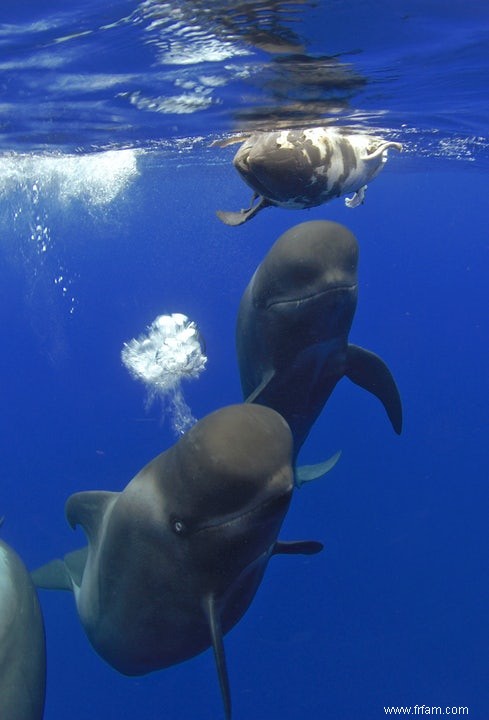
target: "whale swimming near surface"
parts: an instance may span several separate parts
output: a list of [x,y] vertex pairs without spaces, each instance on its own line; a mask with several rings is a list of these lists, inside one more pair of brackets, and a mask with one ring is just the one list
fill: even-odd
[[377,176],[387,160],[388,150],[392,148],[401,151],[403,145],[373,135],[353,133],[327,126],[254,133],[250,135],[214,143],[223,146],[245,140],[234,157],[233,164],[241,176],[254,192],[249,208],[238,211],[217,211],[218,218],[227,225],[236,226],[245,223],[266,207],[275,206],[291,209],[301,209],[314,207],[346,194],[353,192],[354,196],[345,199],[346,206],[353,208],[363,203],[368,182]]
[[122,492],[78,492],[67,499],[66,514],[71,526],[81,525],[88,537],[88,546],[40,568],[32,574],[38,587],[73,590],[81,622],[93,647],[111,666],[128,675],[145,674],[183,661],[213,646],[226,716],[231,718],[231,703],[222,637],[239,621],[253,599],[272,554],[311,554],[322,550],[322,544],[311,541],[283,543],[276,539],[290,502],[294,481],[292,464],[292,437],[286,422],[277,412],[265,407],[243,404],[218,409],[195,424],[176,444],[146,465]]
[[44,707],[46,674],[46,657],[44,627],[43,619],[34,585],[28,572],[18,554],[8,545],[0,539],[0,718],[7,720],[42,720]]
[[331,221],[310,221],[296,225],[279,237],[255,272],[241,299],[237,318],[236,335],[237,353],[243,396],[249,402],[259,403],[277,410],[289,423],[294,439],[294,457],[298,454],[312,427],[339,380],[345,376],[378,397],[383,404],[395,431],[400,434],[402,426],[402,406],[397,386],[388,368],[381,358],[369,351],[349,343],[348,338],[357,303],[358,282],[357,278],[358,244],[354,235],[344,226]]

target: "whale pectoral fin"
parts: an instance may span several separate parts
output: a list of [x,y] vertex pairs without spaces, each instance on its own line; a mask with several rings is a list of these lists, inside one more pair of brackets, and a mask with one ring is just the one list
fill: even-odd
[[345,374],[351,381],[375,395],[383,404],[396,434],[400,434],[402,429],[402,405],[399,392],[393,376],[384,361],[376,354],[355,345],[348,345],[347,360]]
[[394,149],[401,153],[403,147],[402,144],[394,141],[384,141],[379,143],[377,147],[372,148],[370,152],[367,151],[366,155],[360,157],[360,161],[367,162],[372,160],[381,157],[381,160],[384,164],[387,160],[387,151],[390,149]]
[[226,720],[231,720],[231,700],[229,682],[225,657],[222,632],[219,610],[216,605],[215,599],[213,595],[209,595],[204,600],[203,607],[209,626],[210,634],[219,681],[224,708],[224,712]]
[[81,525],[86,533],[90,543],[96,542],[99,529],[104,516],[109,508],[115,501],[119,493],[104,491],[87,491],[73,494],[68,499],[65,506],[65,514],[70,525],[73,529],[77,525]]
[[209,147],[218,147],[223,148],[229,146],[233,144],[242,143],[250,138],[252,136],[249,134],[245,135],[233,136],[228,138],[216,140],[210,143]]
[[74,585],[80,587],[88,555],[88,545],[87,545],[64,556],[64,562]]
[[31,577],[36,587],[44,589],[64,590],[73,591],[74,586],[80,586],[88,554],[88,545],[65,555],[64,560],[56,559],[37,569],[31,573]]
[[56,559],[31,572],[31,577],[34,584],[37,588],[45,589],[73,591],[73,586],[70,574],[63,560]]
[[273,368],[266,372],[262,379],[260,383],[250,395],[246,398],[244,402],[249,403],[253,403],[261,393],[267,386],[273,378],[275,374],[275,370]]
[[354,208],[364,203],[365,199],[365,193],[368,185],[364,185],[357,191],[354,194],[351,198],[345,198],[345,205],[350,208]]
[[243,224],[254,217],[262,209],[270,205],[270,204],[265,198],[261,197],[260,201],[255,205],[252,204],[257,197],[260,197],[255,194],[252,199],[250,208],[238,211],[221,211],[219,209],[216,213],[219,219],[225,224],[231,226],[238,226]]
[[243,224],[249,219],[247,216],[247,212],[243,211],[222,211],[218,210],[216,213],[217,217],[225,224],[229,226],[238,226]]
[[320,478],[327,474],[337,463],[341,455],[341,451],[337,451],[333,456],[322,462],[311,465],[304,465],[296,467],[294,475],[295,481],[295,485],[298,489],[300,487],[305,483]]
[[311,555],[321,552],[324,548],[323,544],[317,541],[308,540],[310,541],[276,541],[271,555],[284,554],[288,555],[293,554]]

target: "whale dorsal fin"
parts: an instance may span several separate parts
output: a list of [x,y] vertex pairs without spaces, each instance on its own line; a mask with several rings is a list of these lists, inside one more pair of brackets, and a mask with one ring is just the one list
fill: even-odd
[[224,711],[226,720],[231,720],[231,700],[228,676],[223,641],[221,623],[218,609],[214,595],[211,594],[204,599],[203,607],[209,626],[210,633],[214,655],[224,707]]
[[396,434],[400,434],[402,429],[402,406],[399,392],[393,376],[384,361],[376,354],[358,346],[349,344],[347,351],[347,360],[345,374],[351,381],[375,395],[383,404]]
[[118,497],[119,493],[115,492],[101,491],[87,491],[73,494],[68,499],[65,506],[65,511],[67,519],[72,528],[75,528],[78,524],[83,528],[91,544],[96,543],[100,526],[105,515],[108,510]]

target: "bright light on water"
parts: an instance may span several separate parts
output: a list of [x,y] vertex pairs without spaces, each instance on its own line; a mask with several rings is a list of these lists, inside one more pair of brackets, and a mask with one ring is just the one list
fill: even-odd
[[168,409],[173,430],[177,435],[182,434],[191,427],[195,420],[183,396],[181,383],[184,378],[195,380],[205,368],[207,359],[204,353],[203,341],[196,324],[183,314],[175,313],[169,315],[159,315],[148,328],[146,333],[124,344],[121,354],[122,362],[133,377],[143,382],[146,386],[148,407],[157,397],[162,401],[164,408]]
[[65,203],[73,199],[84,200],[93,205],[104,205],[113,201],[138,174],[137,159],[137,151],[130,149],[124,149],[84,155],[55,155],[13,154],[0,157],[0,196],[20,188],[30,189],[47,194]]
[[61,217],[72,211],[72,203],[77,202],[92,215],[103,216],[111,203],[119,197],[139,174],[138,163],[138,150],[124,149],[86,154],[63,154],[47,155],[32,153],[11,153],[0,156],[0,201],[2,205],[2,214],[0,218],[0,231],[3,242],[2,249],[8,259],[24,268],[28,288],[27,295],[38,306],[47,299],[50,303],[60,293],[70,316],[74,314],[77,303],[75,283],[76,269],[70,267],[69,255],[63,258],[63,246],[68,244],[65,238],[60,237],[58,222]]

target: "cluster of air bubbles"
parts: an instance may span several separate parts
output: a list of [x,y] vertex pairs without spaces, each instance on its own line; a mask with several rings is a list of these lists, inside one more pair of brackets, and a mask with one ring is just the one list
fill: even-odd
[[51,243],[51,232],[49,227],[41,216],[36,216],[30,227],[30,240],[34,243],[37,253],[41,254],[46,252]]
[[69,316],[73,315],[77,303],[75,295],[76,275],[69,267],[66,259],[69,237],[59,231],[59,227],[72,203],[77,203],[77,218],[79,208],[88,210],[91,216],[98,217],[98,213],[105,213],[105,208],[123,193],[139,173],[138,164],[139,152],[132,149],[120,149],[81,154],[57,154],[16,153],[0,154],[0,201],[4,210],[0,219],[0,232],[9,239],[2,248],[8,260],[21,266],[25,274],[27,286],[27,295],[32,303],[48,302],[57,306],[60,295],[63,309],[69,304]]
[[139,175],[137,160],[138,152],[132,149],[122,149],[82,154],[63,154],[49,155],[16,153],[0,156],[0,197],[19,191],[24,190],[33,206],[38,206],[41,195],[51,203],[58,202],[65,204],[73,200],[80,200],[91,206],[108,205]]
[[73,315],[75,311],[76,301],[72,288],[73,283],[73,279],[67,275],[66,271],[61,265],[58,269],[59,273],[54,277],[53,282],[55,286],[59,289],[63,298],[69,302],[69,314]]
[[[45,253],[52,244],[50,226],[49,228],[47,213],[42,208],[40,201],[40,188],[38,182],[26,183],[26,189],[30,198],[31,206],[31,211],[29,220],[30,236],[30,240],[33,244],[38,255]],[[15,221],[20,214],[20,211],[14,215]]]
[[122,362],[134,378],[143,382],[146,388],[148,408],[157,398],[161,401],[164,409],[169,412],[172,427],[177,435],[183,434],[196,422],[183,396],[182,387],[182,379],[196,379],[205,368],[207,360],[204,350],[204,343],[196,324],[183,314],[174,313],[170,315],[159,315],[142,335],[124,344],[121,354]]

